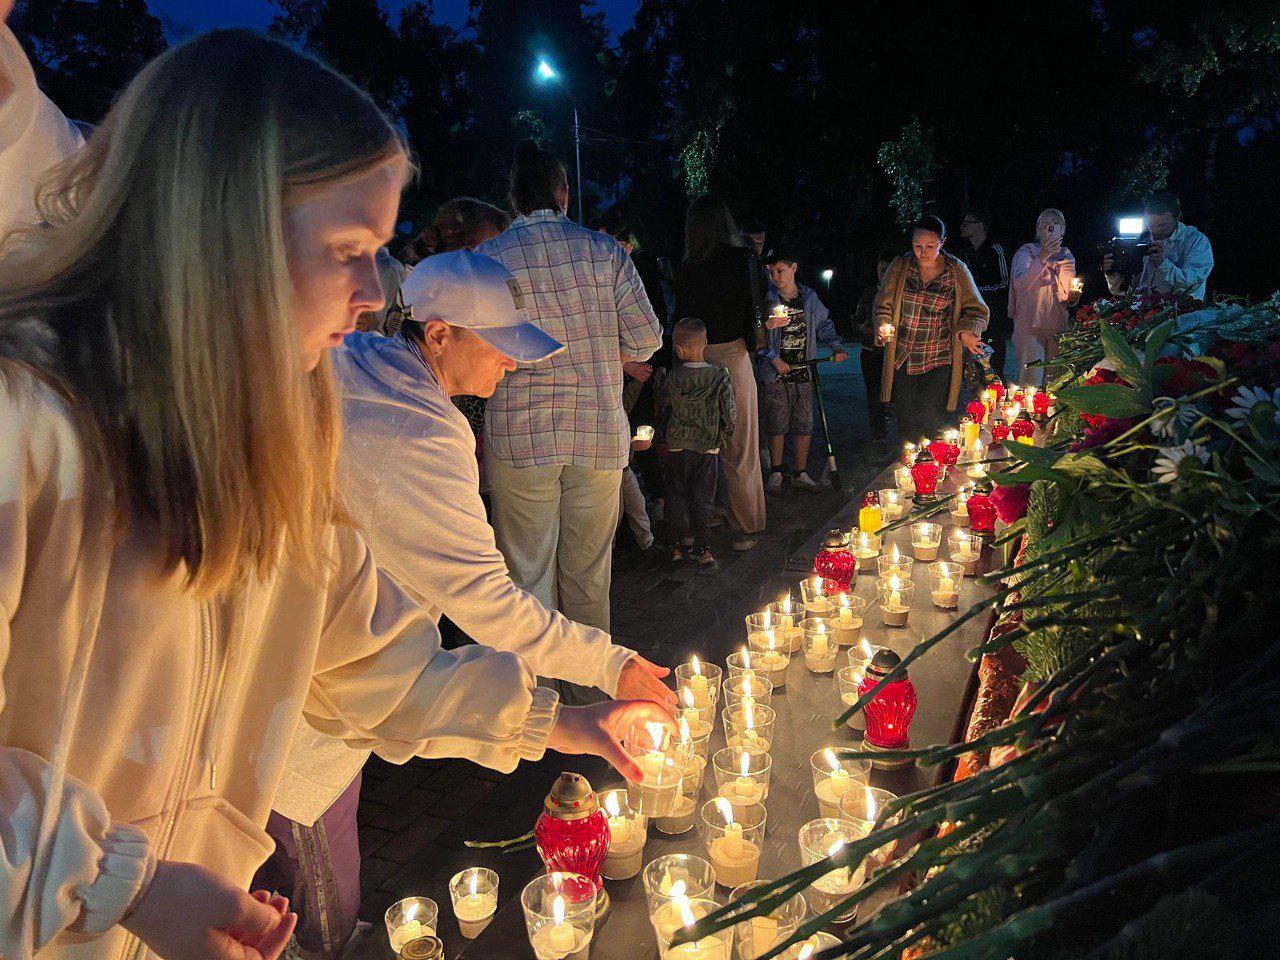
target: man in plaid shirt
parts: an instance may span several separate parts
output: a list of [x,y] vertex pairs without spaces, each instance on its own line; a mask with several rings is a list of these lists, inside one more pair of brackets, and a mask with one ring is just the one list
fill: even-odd
[[980,337],[988,322],[989,312],[966,265],[943,251],[946,227],[937,217],[924,216],[912,227],[912,253],[895,259],[886,271],[877,294],[874,311],[877,346],[885,346],[881,390],[882,403],[892,401],[901,436],[910,441],[934,436],[948,412],[956,409],[962,375],[964,350],[977,354],[981,348]]
[[[608,235],[578,227],[564,215],[568,202],[567,176],[561,164],[528,141],[518,149],[511,173],[510,197],[518,216],[507,231],[476,249],[500,261],[515,275],[533,322],[567,347],[562,353],[536,365],[521,364],[498,388],[486,409],[485,452],[493,504],[493,527],[514,581],[571,619],[608,631],[611,551],[619,514],[621,476],[630,452],[630,431],[622,401],[624,360],[646,360],[661,346],[661,328],[630,258],[620,244]],[[562,690],[575,703],[581,692]]]

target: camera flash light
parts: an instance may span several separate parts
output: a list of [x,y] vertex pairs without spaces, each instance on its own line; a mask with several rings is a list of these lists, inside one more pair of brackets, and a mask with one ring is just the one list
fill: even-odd
[[1135,237],[1141,235],[1145,229],[1144,217],[1120,217],[1117,222],[1117,232],[1119,236],[1131,236]]

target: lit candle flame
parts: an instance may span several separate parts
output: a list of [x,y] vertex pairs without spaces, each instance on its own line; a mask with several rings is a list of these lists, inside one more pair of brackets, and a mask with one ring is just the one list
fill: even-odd
[[681,696],[684,701],[686,707],[690,709],[696,709],[696,704],[690,687],[683,687],[681,690]]
[[839,838],[827,849],[828,857],[835,857],[846,845],[843,838]]
[[685,898],[687,889],[685,880],[681,879],[676,881],[670,886],[669,896],[671,900],[677,901]]
[[743,686],[744,698],[750,698],[754,696],[754,689],[753,676],[749,674],[744,674]]
[[744,700],[744,715],[745,727],[749,730],[755,729],[755,717],[753,705],[751,702]]
[[823,579],[819,576],[815,575],[813,579],[813,589],[816,594],[821,595],[823,590]]
[[831,748],[826,748],[823,752],[824,759],[831,768],[833,772],[838,771],[840,767],[838,760],[834,752]]
[[890,579],[890,588],[891,592],[900,592],[901,586],[901,581],[898,575],[895,572]]
[[472,873],[470,881],[470,892],[472,896],[476,896],[478,892],[478,874]]
[[865,655],[865,659],[870,660],[873,658],[874,652],[872,647],[864,636],[860,641],[860,645]]
[[839,597],[840,605],[842,609],[846,609],[850,607],[849,596],[845,593],[841,593]]
[[865,550],[869,549],[869,534],[865,532],[860,533],[860,543],[861,547]]
[[691,670],[694,675],[701,675],[701,666],[697,656],[695,654],[691,660]]
[[691,733],[689,724],[686,717],[680,717],[679,724],[680,734],[682,743],[687,743],[691,742]]
[[667,734],[665,725],[657,722],[646,722],[645,727],[653,743],[653,750],[660,751]]
[[554,898],[552,904],[552,911],[553,921],[557,926],[564,922],[566,912],[564,898],[558,894]]
[[867,814],[866,819],[874,822],[877,815],[877,809],[875,799],[872,791],[872,787],[864,787]]
[[763,619],[762,621],[764,628],[769,629],[772,624],[772,612],[767,607],[763,613]]
[[797,955],[797,960],[810,960],[814,953],[815,948],[812,942],[806,941],[801,947],[799,952]]
[[610,792],[606,794],[605,801],[606,810],[610,817],[621,817],[621,809],[616,792]]
[[726,798],[719,797],[714,800],[716,806],[723,818],[726,826],[731,826],[734,822],[732,806]]
[[900,559],[900,552],[897,544],[895,543],[892,548],[891,560],[894,565],[898,564]]
[[750,771],[750,756],[748,752],[744,750],[740,757],[740,767],[741,775],[744,777],[748,776]]
[[815,632],[819,635],[825,635],[825,627],[824,623],[820,622],[816,625]]
[[751,663],[749,649],[744,645],[741,649],[744,669],[750,669]]
[[781,602],[781,608],[784,615],[789,615],[792,613],[791,596],[788,592],[783,598]]
[[693,927],[697,922],[697,918],[692,910],[688,898],[679,898],[676,902],[681,915],[682,923],[684,927],[689,928]]
[[776,633],[774,629],[770,629],[765,631],[767,647],[771,651],[775,650],[776,646]]

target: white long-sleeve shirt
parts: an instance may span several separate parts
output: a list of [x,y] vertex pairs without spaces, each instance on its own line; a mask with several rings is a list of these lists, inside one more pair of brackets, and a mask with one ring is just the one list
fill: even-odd
[[1016,331],[1033,332],[1042,335],[1057,333],[1066,329],[1068,318],[1067,306],[1072,281],[1076,275],[1075,259],[1067,247],[1062,247],[1057,258],[1047,262],[1041,259],[1041,243],[1034,242],[1023,245],[1015,254],[1010,274],[1009,293],[1009,313]]
[[1165,242],[1162,258],[1157,263],[1150,258],[1144,259],[1142,270],[1135,279],[1114,273],[1105,275],[1109,290],[1116,295],[1149,290],[1165,293],[1176,290],[1186,292],[1195,299],[1205,300],[1207,282],[1214,265],[1213,249],[1207,236],[1196,228],[1180,222],[1173,233]]
[[[437,619],[444,614],[480,644],[521,655],[537,675],[600,688],[612,697],[616,692],[620,673],[634,651],[612,644],[607,632],[569,620],[512,582],[481,501],[474,437],[468,422],[402,338],[355,332],[332,355],[343,393],[344,438],[338,474],[346,508],[367,539],[381,569]],[[290,759],[286,782],[295,788],[278,792],[275,810],[290,819],[311,824],[328,808],[363,765],[368,753],[302,728]]]

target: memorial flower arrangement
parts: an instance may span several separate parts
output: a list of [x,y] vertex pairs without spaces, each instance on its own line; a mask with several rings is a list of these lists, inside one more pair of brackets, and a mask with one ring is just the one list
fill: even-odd
[[769,910],[835,866],[853,865],[886,843],[897,843],[897,856],[836,908],[801,924],[792,943],[883,890],[908,892],[844,930],[841,944],[814,956],[1096,960],[1257,955],[1265,942],[1251,939],[1270,910],[1280,846],[1280,567],[1280,298],[1256,305],[1226,304],[1187,313],[1176,298],[1098,304],[1062,338],[1062,352],[1049,377],[1061,409],[1045,447],[1011,444],[1009,468],[992,474],[1008,541],[1020,544],[1012,563],[989,576],[1000,589],[907,655],[902,672],[968,619],[997,615],[998,627],[973,656],[1017,653],[1023,687],[1011,715],[966,743],[901,752],[923,766],[964,760],[971,774],[899,799],[883,810],[880,829],[823,861],[756,889],[701,921],[700,933]]

